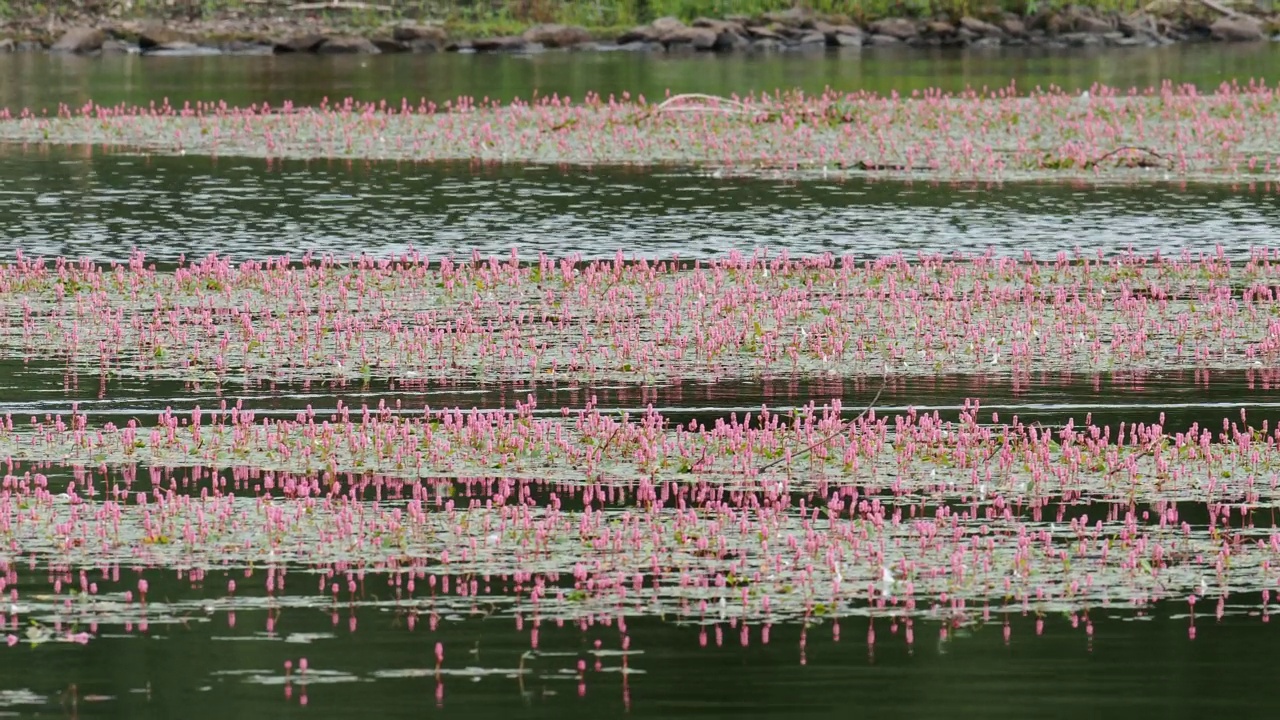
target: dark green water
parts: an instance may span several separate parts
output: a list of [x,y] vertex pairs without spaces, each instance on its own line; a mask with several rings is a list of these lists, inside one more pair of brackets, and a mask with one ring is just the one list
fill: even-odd
[[[710,616],[704,626],[643,613],[601,612],[584,627],[543,618],[535,652],[531,618],[516,619],[499,578],[477,598],[426,593],[397,598],[383,569],[369,568],[358,592],[332,599],[310,567],[291,567],[287,591],[266,591],[262,566],[213,569],[199,581],[177,577],[181,568],[148,569],[150,604],[80,611],[53,584],[75,585],[81,570],[114,597],[135,588],[143,562],[64,568],[5,545],[0,562],[20,571],[13,607],[0,608],[0,641],[13,634],[17,644],[0,647],[0,714],[36,717],[354,717],[579,718],[640,717],[1137,718],[1268,717],[1280,695],[1272,681],[1280,635],[1255,597],[1232,597],[1218,619],[1210,602],[1192,620],[1182,600],[1136,610],[1117,604],[1073,616],[971,608],[962,617],[918,617],[911,644],[889,617],[841,619],[798,624],[740,627]],[[26,254],[124,260],[135,247],[162,264],[215,252],[239,260],[287,253],[392,254],[413,247],[430,255],[507,253],[708,257],[735,250],[855,255],[961,251],[1051,257],[1060,252],[1223,252],[1237,258],[1280,237],[1280,207],[1273,187],[1014,184],[1002,186],[717,179],[698,172],[390,164],[297,163],[146,157],[92,149],[0,148],[0,260]],[[727,93],[789,88],[892,91],[1036,84],[1146,86],[1168,77],[1209,89],[1230,78],[1280,77],[1280,49],[1266,45],[1195,47],[1069,55],[863,53],[807,57],[666,59],[622,54],[483,57],[93,59],[0,55],[0,106],[222,99],[230,103],[472,96],[684,91]],[[582,407],[594,394],[603,409],[639,412],[650,403],[673,418],[709,421],[766,404],[784,409],[838,397],[856,409],[876,395],[879,378],[628,386],[421,385],[205,386],[96,377],[53,362],[3,356],[0,360],[0,416],[63,413],[77,402],[96,425],[232,400],[271,416],[399,400],[408,413],[425,406],[509,407],[532,392],[545,412]],[[1096,423],[1154,422],[1163,412],[1172,430],[1198,422],[1213,429],[1245,408],[1254,422],[1280,419],[1274,367],[1245,373],[1064,377],[956,376],[888,380],[878,405],[890,414],[913,406],[953,417],[967,398],[980,398],[985,408],[1052,425],[1093,413]],[[88,644],[28,641],[52,627],[92,633]],[[63,484],[73,470],[54,463],[42,470]],[[438,678],[432,649],[438,641],[447,651]]]
[[589,91],[660,98],[666,91],[729,94],[800,88],[808,92],[869,90],[884,93],[940,88],[950,90],[1007,88],[1013,80],[1023,91],[1055,84],[1068,90],[1088,88],[1096,82],[1122,88],[1145,88],[1169,79],[1210,90],[1226,80],[1280,80],[1280,43],[1245,45],[1177,46],[1155,49],[1112,49],[1094,52],[1000,51],[958,53],[874,50],[721,57],[666,57],[627,53],[548,53],[530,56],[401,55],[321,58],[296,56],[172,58],[113,57],[85,58],[32,54],[0,55],[0,107],[54,108],[63,103],[75,108],[90,100],[105,105],[194,100],[223,101],[233,105],[264,102],[310,104],[349,97],[369,101],[425,98],[439,102],[464,95],[505,99],[556,94],[579,98]]
[[[739,628],[708,624],[705,647],[699,642],[700,628],[639,619],[627,623],[632,642],[624,681],[620,656],[594,654],[596,640],[604,652],[619,650],[617,627],[543,628],[540,657],[521,658],[529,644],[507,621],[469,617],[441,623],[439,632],[427,632],[425,614],[411,631],[406,610],[346,610],[284,610],[267,633],[267,611],[238,611],[232,628],[223,612],[207,618],[197,611],[182,624],[120,634],[82,647],[15,647],[5,651],[6,687],[28,689],[24,695],[0,695],[0,709],[24,715],[129,718],[313,717],[344,718],[375,712],[384,717],[553,718],[573,717],[730,718],[753,717],[844,718],[853,713],[880,718],[1105,718],[1147,720],[1225,715],[1261,717],[1278,696],[1264,677],[1280,631],[1255,617],[1197,618],[1195,640],[1189,639],[1190,619],[1137,619],[1122,609],[1091,612],[1092,636],[1081,618],[1047,617],[1038,635],[1035,617],[1010,616],[1008,641],[1000,617],[942,636],[943,623],[916,621],[914,644],[905,643],[903,626],[876,620],[874,645],[868,643],[868,621],[844,620],[835,641],[832,622],[808,627],[803,647],[798,626],[772,626],[765,645],[761,626],[750,627],[745,645]],[[447,665],[487,671],[435,677],[431,646],[440,639],[460,657],[445,656]],[[308,660],[312,682],[286,682],[285,660]],[[588,661],[580,683],[577,660]],[[1182,613],[1183,608],[1160,608],[1157,612]],[[174,594],[201,594],[174,588]]]

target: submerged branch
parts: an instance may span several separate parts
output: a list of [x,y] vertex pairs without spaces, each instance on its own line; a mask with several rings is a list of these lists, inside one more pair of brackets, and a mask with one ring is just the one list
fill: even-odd
[[[757,475],[783,462],[800,457],[808,453],[833,439],[845,431],[844,423],[840,423],[840,429],[805,448],[789,458],[784,457],[757,468]],[[882,378],[882,384],[868,405],[856,416],[850,421],[851,425],[867,415],[875,406],[882,394],[887,384],[888,374]]]

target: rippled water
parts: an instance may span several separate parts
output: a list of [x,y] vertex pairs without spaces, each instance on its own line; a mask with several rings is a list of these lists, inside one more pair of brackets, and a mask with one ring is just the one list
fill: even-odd
[[[906,624],[860,604],[850,617],[742,624],[722,605],[701,616],[658,617],[639,592],[636,608],[544,617],[535,635],[529,613],[515,610],[511,576],[478,574],[471,592],[406,587],[398,562],[450,577],[437,558],[386,555],[386,566],[283,564],[271,555],[210,565],[182,558],[181,528],[171,528],[128,560],[62,563],[51,549],[0,543],[0,624],[0,715],[191,718],[449,714],[468,717],[849,717],[1117,717],[1264,716],[1277,697],[1265,677],[1279,640],[1267,598],[1239,592],[1221,605],[1170,600],[1136,609],[1121,597],[1087,609],[980,607],[921,616],[908,640]],[[212,252],[239,260],[284,254],[495,253],[715,257],[732,250],[879,256],[961,252],[1021,255],[1216,252],[1237,258],[1280,237],[1280,207],[1273,187],[1016,184],[988,186],[887,182],[715,178],[696,171],[315,162],[273,164],[233,158],[151,157],[89,149],[0,147],[0,260],[24,253],[123,262],[136,247],[164,267]],[[880,416],[919,410],[954,420],[976,398],[990,426],[1019,420],[1052,428],[1090,418],[1099,425],[1163,422],[1170,431],[1238,422],[1280,424],[1280,377],[1274,367],[1212,372],[1194,367],[1160,373],[990,374],[668,383],[428,383],[408,381],[216,384],[99,376],[54,360],[0,357],[0,415],[25,421],[80,410],[95,429],[136,419],[149,429],[167,407],[181,415],[238,401],[270,420],[385,403],[404,416],[442,407],[509,409],[532,393],[541,418],[588,406],[638,416],[651,406],[672,420],[711,423],[767,405],[780,413],[842,399],[847,417],[874,400]],[[703,89],[707,68],[720,72],[714,89],[861,83],[881,89],[995,81],[1012,71],[1032,82],[1145,84],[1174,71],[1203,86],[1275,63],[1275,50],[1266,46],[1098,58],[937,61],[834,56],[806,66],[789,57],[761,62],[623,58],[439,59],[441,75],[427,75],[421,59],[336,59],[305,76],[294,59],[164,61],[0,58],[0,77],[33,77],[25,83],[0,82],[0,104],[83,99],[139,101],[158,94],[261,99],[407,91],[424,76],[428,94],[522,94],[530,86],[576,93],[587,85]],[[57,461],[20,463],[6,472],[46,474],[54,494],[90,479],[144,489],[169,486],[194,499],[257,467],[194,471],[128,466],[73,467]],[[449,488],[450,501],[474,509],[494,500],[483,481]],[[1179,503],[1183,517],[1200,532],[1208,525],[1207,503]],[[1067,505],[1072,516],[1105,513],[1094,500]],[[61,552],[92,551],[95,540],[71,538]],[[392,489],[378,487],[379,501],[398,508]],[[54,513],[67,509],[68,495],[46,500]],[[46,511],[28,504],[6,520]],[[1259,507],[1258,533],[1275,525]],[[438,642],[446,653],[440,673],[432,650]],[[171,559],[164,568],[147,567],[154,555]]]
[[616,252],[658,258],[715,256],[729,251],[850,254],[863,258],[898,253],[984,253],[1052,257],[1061,252],[1212,252],[1219,246],[1235,257],[1272,242],[1280,230],[1279,187],[1164,184],[1102,187],[1044,183],[991,185],[847,181],[785,181],[713,178],[697,170],[649,172],[615,168],[571,169],[548,167],[319,162],[274,164],[235,158],[151,157],[73,148],[42,149],[0,149],[0,220],[12,244],[32,253],[122,261],[134,247],[161,261],[215,252],[238,259],[285,253],[399,254],[411,247],[435,257],[476,252],[506,256],[513,248],[528,257],[572,251],[587,257],[612,257]]

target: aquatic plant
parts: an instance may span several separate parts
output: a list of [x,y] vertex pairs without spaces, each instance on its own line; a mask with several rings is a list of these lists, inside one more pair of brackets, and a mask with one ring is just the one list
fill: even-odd
[[315,108],[254,106],[239,109],[215,102],[141,107],[63,106],[50,117],[26,110],[0,112],[0,140],[25,143],[87,144],[168,153],[199,153],[276,158],[326,158],[594,164],[693,164],[732,173],[866,173],[985,179],[1049,177],[1164,177],[1274,180],[1280,151],[1277,125],[1267,120],[1277,112],[1275,88],[1253,81],[1245,84],[1225,83],[1210,95],[1168,82],[1158,87],[1122,89],[1094,86],[1081,96],[1053,87],[1025,92],[1015,86],[954,94],[937,91],[913,92],[910,97],[828,91],[815,97],[793,92],[726,98],[675,95],[655,104],[642,97],[536,98],[507,104],[467,97],[439,105],[425,101],[325,102]]
[[1056,372],[1165,372],[1180,369],[1267,369],[1280,352],[1280,323],[1275,322],[1277,270],[1276,254],[1261,248],[1247,261],[1233,263],[1220,253],[1181,257],[1061,254],[1052,262],[980,256],[896,256],[867,261],[829,255],[806,258],[731,255],[714,261],[579,261],[572,257],[431,259],[424,256],[282,259],[235,264],[213,256],[160,272],[139,253],[127,264],[100,265],[85,261],[20,259],[0,268],[0,348],[13,357],[61,359],[76,371],[122,377],[165,377],[210,384],[384,378],[403,383],[450,380],[675,382],[683,378],[711,379]]

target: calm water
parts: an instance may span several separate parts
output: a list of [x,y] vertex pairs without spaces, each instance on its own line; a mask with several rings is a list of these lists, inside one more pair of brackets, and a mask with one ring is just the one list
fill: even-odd
[[[268,591],[262,566],[234,564],[192,578],[181,565],[150,572],[148,605],[121,603],[122,592],[137,590],[142,560],[50,567],[48,559],[4,542],[0,562],[18,576],[11,608],[0,608],[0,640],[12,634],[16,644],[0,648],[0,714],[49,717],[403,716],[740,718],[745,717],[1086,717],[1155,718],[1264,715],[1280,696],[1270,679],[1280,635],[1255,597],[1233,597],[1218,618],[1210,604],[1192,618],[1184,601],[1168,601],[1137,612],[1120,602],[1073,615],[971,607],[964,616],[919,618],[910,644],[903,627],[883,616],[747,627],[710,615],[702,624],[633,613],[624,632],[609,612],[585,625],[544,619],[536,652],[501,579],[475,597],[397,592],[387,568],[359,568],[358,591],[331,594],[315,567],[291,566],[287,588]],[[135,247],[164,264],[213,252],[240,260],[287,253],[506,253],[710,257],[733,250],[878,256],[916,252],[1024,254],[1216,251],[1237,257],[1280,238],[1280,206],[1271,187],[1014,184],[990,186],[711,178],[700,172],[315,162],[274,164],[238,159],[148,157],[91,150],[0,147],[0,259],[25,253],[124,261]],[[757,59],[653,58],[623,54],[478,57],[99,59],[0,55],[0,106],[224,99],[233,103],[334,98],[492,96],[672,91],[743,92],[784,87],[896,90],[1042,84],[1145,86],[1167,77],[1210,89],[1225,79],[1280,76],[1280,47],[1266,45],[1131,51],[1069,56],[1000,54],[938,55],[874,53]],[[148,427],[167,406],[179,413],[238,399],[265,417],[398,400],[406,413],[423,407],[508,408],[532,392],[547,414],[597,401],[602,409],[641,412],[649,404],[674,419],[708,422],[768,405],[782,410],[839,398],[855,412],[878,393],[879,377],[651,386],[372,383],[221,387],[97,377],[51,361],[0,357],[0,415],[66,414],[75,402],[95,426],[138,418]],[[1165,421],[1171,430],[1235,420],[1243,408],[1253,423],[1280,421],[1276,369],[1246,372],[1073,376],[946,375],[886,380],[878,405],[883,414],[914,407],[954,418],[969,397],[1002,415],[1054,426],[1091,414],[1097,423]],[[82,571],[101,586],[98,604],[68,594]],[[74,469],[56,463],[40,466],[56,492],[67,486]],[[50,628],[93,635],[85,645],[47,641]],[[432,648],[446,646],[445,673],[436,676]]]
[[961,53],[872,50],[726,57],[663,57],[627,53],[548,53],[530,56],[401,55],[321,58],[296,56],[174,58],[111,57],[85,58],[30,54],[0,55],[0,107],[56,108],[61,102],[75,107],[89,100],[105,105],[189,100],[224,101],[233,104],[292,101],[304,105],[348,97],[371,101],[427,98],[438,102],[464,95],[502,99],[557,94],[579,98],[588,92],[660,96],[665,92],[743,93],[795,88],[817,93],[828,87],[843,91],[866,89],[886,93],[939,87],[954,90],[1008,87],[1013,79],[1024,90],[1055,84],[1068,90],[1086,88],[1097,82],[1123,88],[1152,86],[1168,78],[1209,90],[1231,79],[1280,81],[1280,42],[1239,46],[1211,45],[1064,53],[1006,50]]

